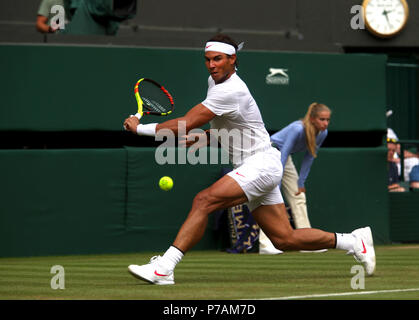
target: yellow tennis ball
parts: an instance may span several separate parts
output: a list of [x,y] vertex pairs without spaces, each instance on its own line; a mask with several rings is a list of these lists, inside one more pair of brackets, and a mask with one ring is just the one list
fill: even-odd
[[173,186],[173,182],[172,178],[171,178],[167,176],[163,176],[159,181],[159,186],[162,190],[167,191],[171,190]]

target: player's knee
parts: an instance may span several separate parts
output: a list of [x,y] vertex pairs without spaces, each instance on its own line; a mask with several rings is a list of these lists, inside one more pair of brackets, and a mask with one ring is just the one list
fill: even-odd
[[199,209],[199,211],[209,213],[214,202],[210,194],[207,190],[203,190],[196,195],[193,201],[193,208]]

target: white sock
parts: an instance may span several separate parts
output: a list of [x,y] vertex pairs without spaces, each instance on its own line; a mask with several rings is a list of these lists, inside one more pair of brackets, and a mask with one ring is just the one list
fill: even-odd
[[163,269],[168,272],[173,272],[173,269],[174,271],[176,264],[180,262],[184,255],[182,251],[181,251],[177,248],[173,246],[170,246],[169,248],[162,257],[159,262],[159,266]]
[[336,237],[336,249],[346,250],[349,251],[349,250],[353,250],[355,242],[355,238],[352,234],[348,233],[335,233]]

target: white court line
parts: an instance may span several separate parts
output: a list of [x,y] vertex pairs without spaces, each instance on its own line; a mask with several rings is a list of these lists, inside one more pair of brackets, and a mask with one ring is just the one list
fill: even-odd
[[279,297],[275,298],[253,299],[256,300],[289,300],[300,299],[317,298],[332,297],[341,296],[362,295],[374,294],[387,293],[404,292],[415,291],[419,291],[419,288],[411,288],[409,289],[400,289],[386,290],[364,291],[356,291],[339,293],[317,294],[307,295],[295,296]]

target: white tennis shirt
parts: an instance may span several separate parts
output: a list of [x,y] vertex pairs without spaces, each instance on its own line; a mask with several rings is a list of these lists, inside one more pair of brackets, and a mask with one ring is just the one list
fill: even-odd
[[218,139],[223,149],[228,152],[230,160],[235,168],[241,165],[246,158],[252,155],[270,148],[270,137],[266,129],[259,109],[247,86],[235,72],[224,82],[216,84],[210,75],[208,82],[208,87],[207,98],[201,103],[217,116],[210,121],[211,129],[211,135],[218,134]]

